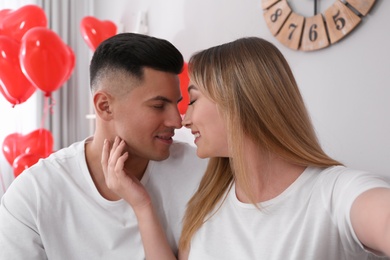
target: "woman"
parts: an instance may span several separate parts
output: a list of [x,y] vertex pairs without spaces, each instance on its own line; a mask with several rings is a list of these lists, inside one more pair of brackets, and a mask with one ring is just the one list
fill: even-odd
[[[195,137],[198,157],[210,159],[208,167],[197,191],[189,202],[184,221],[179,248],[179,259],[361,259],[367,259],[371,253],[390,255],[390,231],[388,231],[390,215],[390,193],[389,184],[379,178],[367,173],[348,169],[324,153],[319,144],[299,90],[288,64],[278,49],[262,38],[244,38],[199,52],[189,60],[190,85],[188,89],[191,101],[182,125],[190,128]],[[143,214],[138,219],[140,226],[150,227],[141,231],[146,253],[151,258],[154,253],[159,260],[163,254],[170,260],[172,256],[161,241],[165,240],[145,193],[134,200],[130,197],[136,194],[112,185],[130,204]],[[108,164],[112,169],[106,173],[107,179],[116,179],[119,183],[125,176],[120,170],[127,155],[121,155],[121,145],[114,144]],[[107,144],[105,158],[108,158],[109,149]]]

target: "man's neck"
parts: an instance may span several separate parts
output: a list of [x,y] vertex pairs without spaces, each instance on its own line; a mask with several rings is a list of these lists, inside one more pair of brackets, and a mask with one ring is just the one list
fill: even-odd
[[[101,163],[101,156],[103,144],[102,142],[99,146],[97,139],[85,144],[85,153],[87,165],[92,179],[97,189],[101,196],[108,200],[113,201],[119,200],[121,198],[113,192],[107,187]],[[149,160],[142,158],[131,158],[131,154],[130,157],[126,162],[125,166],[125,170],[127,174],[131,174],[137,178],[137,179],[141,180],[144,174],[147,167]]]

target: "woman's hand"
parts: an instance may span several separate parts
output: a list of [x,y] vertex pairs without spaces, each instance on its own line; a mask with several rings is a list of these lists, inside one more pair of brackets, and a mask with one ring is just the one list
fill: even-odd
[[124,152],[126,143],[117,136],[111,148],[109,140],[105,140],[104,143],[101,162],[107,187],[116,194],[127,201],[135,211],[146,206],[150,206],[151,202],[150,196],[144,187],[136,177],[124,168],[125,163],[129,156],[128,152]]
[[106,184],[109,189],[127,201],[132,207],[138,220],[138,225],[145,252],[146,259],[155,260],[153,259],[164,260],[177,260],[171,249],[160,222],[151,202],[150,196],[144,187],[136,177],[124,168],[126,160],[128,159],[128,152],[124,152],[126,143],[117,136],[111,148],[108,140],[105,140],[103,149],[101,162],[103,169]]

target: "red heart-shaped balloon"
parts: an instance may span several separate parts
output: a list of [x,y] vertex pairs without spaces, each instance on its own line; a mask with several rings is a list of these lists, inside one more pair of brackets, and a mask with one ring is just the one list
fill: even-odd
[[36,27],[31,29],[23,36],[19,55],[19,59],[22,71],[34,86],[42,90],[46,96],[50,96],[52,92],[61,87],[70,76],[73,70],[75,62],[75,57],[71,48],[63,42],[61,38],[53,31],[47,28],[41,27]]
[[2,146],[3,153],[6,159],[12,167],[15,158],[24,153],[34,154],[40,158],[44,158],[48,156],[52,153],[53,149],[53,138],[51,133],[49,130],[42,128],[35,130],[26,135],[23,135],[19,133],[13,133],[5,137]]
[[0,35],[0,51],[1,49],[0,58],[0,91],[3,95],[10,103],[14,105],[23,103],[32,96],[36,89],[32,84],[25,76],[22,71],[20,66],[19,57],[20,43],[7,36]]
[[15,179],[18,175],[19,175],[26,169],[38,162],[38,161],[41,157],[35,154],[29,153],[24,153],[15,158],[15,159],[12,165],[14,172]]
[[2,23],[4,18],[5,18],[8,13],[12,11],[11,9],[1,9],[0,12],[0,24]]
[[[11,11],[13,10],[9,9],[3,9],[1,10],[0,11],[0,24],[1,25],[6,15],[7,14]],[[0,27],[0,35],[3,35],[2,31],[1,26]]]
[[20,42],[25,33],[32,28],[37,27],[47,27],[47,18],[45,13],[42,8],[36,5],[25,5],[18,9],[11,11],[8,9],[2,13],[0,17],[0,30],[3,35],[6,35]]
[[75,56],[72,49],[68,46],[67,45],[68,49],[68,54],[66,55],[68,55],[70,59],[70,63],[68,67],[68,72],[65,76],[64,78],[64,82],[65,82],[69,79],[73,72],[75,64]]
[[181,115],[183,115],[185,114],[188,107],[189,101],[188,89],[189,81],[188,68],[188,64],[185,62],[183,66],[182,72],[179,74],[180,86],[181,93],[182,97],[182,99],[178,105],[178,108]]
[[113,22],[108,20],[102,21],[92,16],[87,16],[82,19],[81,24],[81,33],[85,41],[90,48],[95,51],[98,45],[103,41],[110,37],[115,35],[117,31],[117,26]]

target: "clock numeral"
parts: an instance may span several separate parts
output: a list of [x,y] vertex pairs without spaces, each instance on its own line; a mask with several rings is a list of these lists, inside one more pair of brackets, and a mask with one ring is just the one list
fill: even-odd
[[318,24],[313,24],[310,26],[309,33],[309,40],[312,42],[316,41],[318,37],[318,34],[316,30],[318,26],[316,25]]
[[332,16],[334,22],[336,26],[337,31],[338,30],[342,30],[344,28],[345,24],[346,23],[344,18],[343,17],[339,17],[340,15],[340,9],[339,11],[338,9],[336,14]]
[[316,16],[305,18],[305,23],[302,36],[300,50],[307,51],[319,50],[325,47],[329,46],[329,42],[324,21],[322,14],[317,14]]
[[361,22],[361,18],[350,9],[342,2],[340,0],[336,0],[333,5],[328,8],[325,12],[325,17],[330,40],[332,44],[337,42],[348,34]]
[[282,0],[267,8],[264,12],[264,17],[268,27],[273,35],[277,35],[280,30],[291,12],[291,9],[288,4],[286,0]]
[[304,17],[295,13],[291,13],[286,22],[276,37],[282,43],[288,47],[292,49],[298,50],[300,41],[302,35],[302,31],[304,23]]
[[276,13],[272,14],[270,18],[271,18],[271,22],[273,22],[273,23],[277,21],[278,17],[282,15],[283,11],[282,13],[282,9],[278,8],[275,12]]
[[289,35],[288,39],[291,40],[293,36],[293,34],[295,30],[298,26],[295,24],[290,24],[289,27],[289,29],[292,29]]

